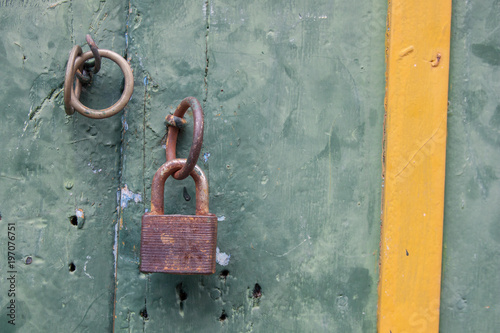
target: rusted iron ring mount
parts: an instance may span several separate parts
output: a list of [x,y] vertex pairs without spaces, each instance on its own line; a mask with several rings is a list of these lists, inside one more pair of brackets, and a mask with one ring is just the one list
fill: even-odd
[[[91,118],[100,119],[110,117],[122,110],[126,106],[132,95],[133,91],[133,73],[127,61],[121,56],[113,51],[102,49],[95,49],[82,54],[81,46],[75,45],[70,53],[66,69],[64,88],[64,101],[66,114],[70,115],[77,111],[83,115]],[[114,104],[108,108],[97,110],[86,107],[79,101],[82,85],[78,79],[74,84],[75,73],[80,72],[82,74],[84,62],[94,57],[95,50],[99,53],[100,57],[104,57],[113,61],[119,66],[123,73],[125,80],[124,90],[119,100]]]
[[[185,165],[183,165],[181,169],[173,174],[173,177],[178,180],[187,178],[194,169],[198,160],[203,141],[204,121],[203,111],[199,102],[195,97],[187,97],[181,101],[174,113],[173,118],[181,118],[182,119],[186,111],[191,108],[193,112],[193,139],[190,151],[187,159]],[[166,142],[166,160],[168,161],[176,159],[176,150],[177,138],[179,131],[180,121],[172,121],[172,115],[168,115],[167,118],[167,122],[171,125],[168,130],[168,134]],[[179,123],[178,126],[173,126],[172,122]]]

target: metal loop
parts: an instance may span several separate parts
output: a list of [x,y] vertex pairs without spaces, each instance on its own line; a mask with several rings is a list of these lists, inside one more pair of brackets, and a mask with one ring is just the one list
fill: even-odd
[[73,88],[74,74],[75,70],[83,70],[83,68],[74,68],[74,64],[77,57],[81,56],[82,50],[79,45],[75,45],[70,52],[70,53],[66,69],[64,85],[64,100],[65,110],[68,115],[72,115],[75,111],[71,105],[72,94],[71,91],[74,90],[75,92],[75,98],[79,99],[82,86],[80,79],[76,81],[74,89]]
[[91,50],[82,54],[82,48],[76,44],[71,51],[66,69],[64,88],[64,98],[65,110],[68,115],[73,114],[75,110],[85,116],[97,119],[106,118],[114,115],[120,111],[126,106],[132,95],[133,91],[133,73],[127,61],[121,56],[113,51],[102,49],[97,49],[99,56],[107,58],[115,62],[122,70],[125,80],[124,90],[119,100],[114,104],[108,108],[97,110],[89,108],[83,105],[79,100],[82,85],[80,80],[76,80],[75,87],[73,88],[75,73],[78,71],[83,72],[84,62],[94,56]]
[[[185,179],[195,167],[199,157],[203,141],[204,120],[203,111],[199,102],[195,97],[188,97],[183,99],[177,108],[174,113],[175,117],[183,118],[186,111],[191,107],[194,121],[193,140],[186,164],[172,176],[178,180]],[[168,161],[176,159],[176,151],[177,137],[179,132],[179,128],[170,126],[168,130],[168,134],[166,142],[166,160]]]
[[91,72],[88,72],[84,63],[84,67],[81,73],[80,72],[79,70],[76,70],[75,74],[76,76],[82,84],[90,84],[90,83],[92,79]]
[[95,61],[93,72],[95,74],[97,74],[99,71],[101,67],[101,59],[100,55],[98,51],[98,48],[94,41],[88,33],[86,36],[86,40],[94,57]]

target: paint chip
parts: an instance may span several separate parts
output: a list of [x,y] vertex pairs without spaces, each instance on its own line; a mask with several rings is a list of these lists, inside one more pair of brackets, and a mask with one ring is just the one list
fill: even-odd
[[123,127],[124,131],[127,131],[129,129],[128,124],[124,116],[122,116],[122,129]]
[[80,209],[76,209],[75,215],[79,218],[84,218],[84,214],[83,210],[79,208]]
[[128,189],[128,187],[125,183],[125,185],[119,192],[120,203],[121,208],[126,208],[128,204],[128,202],[132,200],[136,203],[141,202],[142,200],[141,194],[137,193],[134,193]]
[[216,261],[219,265],[226,266],[229,264],[230,256],[230,254],[227,254],[223,252],[220,252],[219,248],[217,246],[216,251]]

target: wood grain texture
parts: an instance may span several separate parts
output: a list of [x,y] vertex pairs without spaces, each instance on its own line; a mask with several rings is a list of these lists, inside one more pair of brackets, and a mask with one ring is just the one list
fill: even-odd
[[387,62],[386,109],[384,155],[384,178],[383,213],[380,248],[380,269],[378,315],[378,332],[438,332],[440,295],[445,175],[448,80],[450,52],[451,1],[421,1],[417,2],[399,1],[390,1],[388,12],[387,39]]

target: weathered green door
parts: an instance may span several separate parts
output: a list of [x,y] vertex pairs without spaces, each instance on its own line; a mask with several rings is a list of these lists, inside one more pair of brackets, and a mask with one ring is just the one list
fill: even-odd
[[[123,150],[121,187],[142,194],[142,202],[122,205],[118,238],[117,287],[115,302],[115,330],[143,330],[256,332],[283,331],[374,331],[376,321],[377,271],[379,228],[381,129],[383,118],[383,95],[385,2],[340,4],[312,1],[297,3],[212,1],[193,3],[182,2],[159,5],[155,2],[138,1],[131,4],[128,19],[128,52],[137,82],[135,95],[124,117]],[[138,272],[140,217],[149,206],[151,177],[165,159],[163,118],[186,96],[196,96],[203,105],[205,116],[205,138],[199,166],[207,173],[210,183],[210,211],[218,216],[218,249],[229,256],[228,265],[219,265],[214,276],[144,275]],[[194,196],[193,180],[177,181],[169,179],[166,186],[166,213],[194,213],[194,203],[183,200],[183,186]],[[192,124],[180,139],[178,156],[186,157],[192,140]],[[360,16],[364,16],[365,26],[360,29],[348,28]]]
[[[377,297],[385,79],[385,41],[386,1],[227,1],[155,1],[125,0],[89,1],[1,0],[0,5],[0,142],[0,307],[0,332],[219,332],[376,332]],[[486,140],[497,144],[499,113],[492,98],[495,92],[464,82],[451,68],[456,90],[451,89],[450,156],[452,163],[447,172],[461,174],[463,158],[474,158],[466,180],[447,182],[447,218],[463,222],[455,227],[448,220],[445,230],[446,251],[442,302],[443,332],[474,332],[474,319],[467,311],[467,293],[475,294],[485,302],[468,307],[482,312],[476,321],[483,333],[498,325],[498,299],[489,298],[489,290],[498,291],[498,228],[494,222],[497,175],[498,153],[484,149],[484,164],[472,150]],[[207,276],[144,274],[139,271],[141,216],[150,209],[151,180],[156,170],[165,162],[165,117],[187,96],[197,97],[205,113],[205,136],[199,165],[209,177],[210,211],[219,217],[217,273]],[[123,54],[134,70],[134,93],[124,112],[102,120],[64,114],[62,86],[68,53],[75,44],[84,46],[86,33],[91,33],[100,48]],[[117,65],[104,59],[101,71],[80,97],[85,105],[99,109],[113,104],[121,95],[122,75]],[[477,215],[486,205],[492,242],[486,243],[487,252],[472,256],[469,245],[462,247],[463,223]],[[194,214],[194,200],[184,200],[184,187],[193,199],[195,193],[192,179],[166,181],[165,213]],[[471,42],[456,20],[465,20],[464,26],[482,21],[470,13],[480,10],[459,4],[454,12],[457,64],[468,68]],[[490,19],[488,29],[479,29],[486,42],[471,45],[472,53],[483,59],[482,65],[495,67],[494,25]],[[192,113],[187,113],[188,126],[179,137],[177,157],[187,157],[192,138]],[[478,265],[463,264],[454,253],[469,255]],[[493,280],[495,289],[476,288]],[[462,264],[466,266],[466,280],[459,279]],[[462,111],[460,100],[465,92],[468,99]],[[458,46],[464,40],[469,44],[464,50]],[[479,250],[480,240],[469,240]]]
[[[15,297],[7,297],[6,284],[2,284],[2,331],[13,327],[5,317],[9,300],[15,300],[15,327],[25,331],[201,331],[374,331],[376,322],[377,274],[384,77],[384,32],[386,5],[383,1],[342,3],[310,1],[293,3],[212,1],[185,2],[117,1],[100,2],[3,2],[0,13],[3,34],[0,52],[2,64],[2,137],[1,200],[3,253],[7,253],[7,224],[15,223]],[[205,112],[205,137],[199,165],[207,174],[210,185],[210,211],[218,216],[219,263],[216,274],[209,276],[144,275],[138,271],[141,216],[149,207],[152,174],[165,162],[164,118],[186,96],[198,97]],[[86,33],[92,33],[99,47],[125,55],[134,70],[135,91],[126,109],[118,115],[101,121],[64,113],[62,87],[68,52],[75,43],[84,46]],[[104,60],[101,71],[81,97],[84,104],[99,109],[111,105],[119,96],[123,74],[110,60]],[[183,186],[194,199],[193,181],[166,181],[166,213],[194,214],[194,201],[183,200]],[[188,111],[189,126],[179,139],[178,157],[186,157],[191,143],[192,116]],[[1,257],[2,280],[8,274],[6,256]],[[85,218],[70,219],[80,208]],[[352,24],[361,19],[364,25]]]

